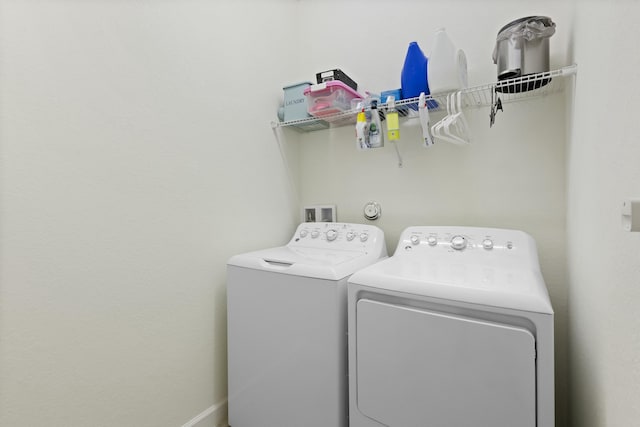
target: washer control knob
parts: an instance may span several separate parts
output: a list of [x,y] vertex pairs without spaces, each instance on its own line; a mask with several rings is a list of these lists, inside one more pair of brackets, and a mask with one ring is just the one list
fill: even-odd
[[412,235],[410,238],[411,243],[414,245],[418,245],[420,242],[420,237],[417,235]]
[[368,233],[364,233],[364,232],[360,234],[360,240],[361,242],[365,242],[367,241],[369,236],[368,237]]
[[326,237],[327,241],[333,241],[337,238],[338,234],[338,233],[335,229],[331,229],[326,232]]
[[319,231],[315,230],[314,229],[311,233],[311,237],[314,239],[318,237],[319,235]]
[[300,235],[301,238],[305,238],[308,234],[308,231],[306,229],[302,229],[304,230],[301,230],[299,235]]
[[352,231],[349,231],[346,235],[346,237],[347,241],[351,241],[356,237],[356,233]]
[[429,236],[427,239],[428,244],[431,246],[436,246],[438,242],[437,237],[435,236]]
[[467,241],[465,237],[459,235],[455,235],[451,240],[451,247],[456,250],[461,250],[465,249],[467,245]]
[[482,244],[484,249],[489,250],[491,250],[493,247],[493,242],[492,240],[487,238],[488,239],[483,240]]

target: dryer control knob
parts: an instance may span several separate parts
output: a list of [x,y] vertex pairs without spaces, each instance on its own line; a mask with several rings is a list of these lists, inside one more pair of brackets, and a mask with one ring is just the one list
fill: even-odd
[[351,241],[356,237],[356,233],[352,231],[349,231],[346,236],[347,241]]
[[319,235],[319,231],[315,230],[311,232],[311,237],[314,239],[318,237]]
[[427,240],[428,244],[431,246],[436,246],[438,242],[437,237],[435,236],[429,236]]
[[451,240],[451,247],[456,250],[460,250],[465,249],[467,245],[467,241],[465,237],[458,235],[454,236]]
[[369,236],[368,237],[368,233],[361,233],[360,236],[360,240],[361,242],[365,242],[367,241]]
[[305,238],[308,234],[308,231],[305,229],[304,229],[300,231],[300,236],[301,238]]
[[337,238],[338,234],[337,230],[331,229],[326,232],[326,237],[327,241],[333,241]]
[[414,245],[418,245],[420,242],[420,237],[416,235],[412,235],[410,238],[411,243]]
[[490,239],[484,239],[482,243],[484,249],[489,250],[493,248],[493,241]]

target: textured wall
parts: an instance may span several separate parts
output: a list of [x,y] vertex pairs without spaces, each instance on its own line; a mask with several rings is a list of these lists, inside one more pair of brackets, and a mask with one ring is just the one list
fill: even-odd
[[621,225],[621,207],[623,199],[640,196],[640,147],[638,143],[640,90],[637,84],[640,61],[637,46],[639,31],[634,19],[640,12],[639,2],[624,1],[616,2],[576,2],[574,47],[573,54],[580,68],[576,84],[573,123],[568,153],[568,225],[570,293],[570,338],[572,425],[578,427],[611,427],[636,425],[640,416],[640,319],[638,308],[640,304],[640,233],[624,232]]
[[[226,394],[226,330],[225,263],[233,253],[285,243],[298,219],[280,154],[269,125],[281,97],[281,81],[296,50],[286,25],[295,11],[293,1],[50,1],[1,1],[0,8],[0,426],[178,426],[218,403],[223,411]],[[273,25],[269,32],[258,31],[267,20]]]

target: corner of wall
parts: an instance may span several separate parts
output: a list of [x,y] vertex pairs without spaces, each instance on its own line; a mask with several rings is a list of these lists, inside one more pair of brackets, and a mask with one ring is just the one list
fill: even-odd
[[211,406],[187,422],[181,427],[228,427],[227,415],[228,411],[228,403],[226,398],[221,401]]

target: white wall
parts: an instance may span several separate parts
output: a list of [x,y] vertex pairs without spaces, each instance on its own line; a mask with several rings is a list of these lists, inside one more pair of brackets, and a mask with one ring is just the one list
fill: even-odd
[[298,48],[290,26],[296,9],[293,1],[63,1],[0,1],[0,426],[179,426],[216,404],[223,416],[226,393],[226,359],[225,262],[234,253],[285,242],[299,218],[269,123],[275,113]]
[[[375,223],[384,229],[391,253],[402,230],[409,225],[470,225],[521,229],[533,235],[537,242],[543,271],[556,313],[557,426],[566,426],[568,410],[566,238],[566,163],[565,152],[566,130],[565,96],[561,94],[505,106],[505,111],[499,113],[495,127],[489,130],[488,108],[469,110],[468,115],[475,142],[469,147],[459,147],[440,144],[428,150],[421,147],[418,122],[404,122],[399,147],[404,159],[404,168],[398,168],[395,150],[388,142],[384,149],[357,152],[353,127],[335,128],[301,137],[301,198],[303,203],[337,203],[339,221],[363,222],[362,208],[367,201],[376,200],[382,205],[382,218]],[[308,79],[317,71],[337,67],[342,68],[360,84],[361,89],[375,92],[400,87],[400,72],[409,42],[417,40],[427,55],[436,29],[443,26],[457,46],[464,49],[468,57],[470,85],[479,85],[495,81],[496,69],[491,58],[497,32],[505,24],[519,17],[540,14],[551,16],[557,24],[557,32],[551,40],[552,68],[568,65],[567,51],[571,28],[571,10],[568,3],[549,2],[455,1],[353,1],[301,1],[301,15],[308,18],[302,30],[304,46],[300,80]],[[356,18],[344,22],[337,17],[337,13]],[[342,28],[332,32],[328,23]]]
[[640,289],[640,234],[622,231],[620,211],[622,201],[629,197],[640,198],[640,145],[637,138],[640,133],[638,71],[640,60],[637,44],[639,36],[637,18],[640,14],[640,3],[631,1],[608,2],[600,1],[579,2],[576,6],[574,53],[579,69],[576,85],[573,125],[568,154],[568,224],[570,292],[570,318],[572,425],[578,427],[612,427],[637,425],[640,418]]

